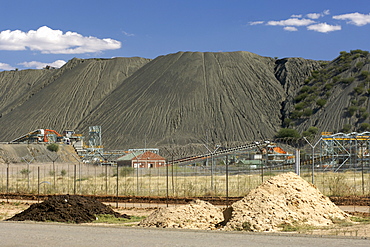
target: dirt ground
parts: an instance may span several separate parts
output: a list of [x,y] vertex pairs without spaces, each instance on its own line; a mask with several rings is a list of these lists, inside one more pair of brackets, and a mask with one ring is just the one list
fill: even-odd
[[[318,235],[327,235],[342,236],[355,237],[370,238],[370,222],[368,223],[339,224],[334,226],[318,228],[314,229],[296,229],[292,231],[297,234]],[[31,204],[36,202],[23,202],[17,201],[7,202],[3,200],[0,200],[0,220],[2,221],[12,217],[16,214],[21,212],[29,208]],[[154,207],[121,207],[117,208],[113,207],[113,210],[121,214],[126,214],[132,216],[148,216],[158,208]],[[135,228],[139,222],[131,222],[130,225]],[[96,224],[94,223],[84,223],[87,224]],[[103,225],[100,222],[99,225]],[[286,232],[291,234],[291,232]]]

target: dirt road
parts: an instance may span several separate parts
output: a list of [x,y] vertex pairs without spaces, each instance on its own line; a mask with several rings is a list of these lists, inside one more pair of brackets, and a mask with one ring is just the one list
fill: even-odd
[[161,229],[152,229],[125,227],[106,227],[43,223],[11,222],[0,222],[0,232],[1,246],[109,246],[214,246],[262,246],[267,247],[272,246],[276,247],[283,246],[314,246],[318,247],[345,246],[370,246],[370,240],[366,239],[334,237],[321,237],[305,236],[285,234],[262,234],[239,232],[200,231]]

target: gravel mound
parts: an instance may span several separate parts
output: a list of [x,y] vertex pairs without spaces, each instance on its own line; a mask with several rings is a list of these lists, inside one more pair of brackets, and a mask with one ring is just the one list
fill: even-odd
[[113,210],[108,206],[94,199],[89,198],[76,195],[56,195],[49,198],[43,202],[31,205],[29,208],[7,220],[10,221],[50,221],[57,222],[80,223],[92,222],[96,219],[95,215],[102,214],[108,214],[113,215],[116,217],[130,218],[126,215],[121,215]]
[[272,178],[253,190],[245,197],[232,205],[233,212],[230,219],[224,229],[227,230],[238,230],[257,231],[261,232],[268,231],[280,231],[283,225],[289,225],[294,226],[298,225],[321,226],[327,226],[339,221],[350,221],[349,216],[333,203],[314,186],[295,174],[290,172]]
[[216,207],[209,203],[201,200],[195,200],[188,204],[172,208],[160,208],[155,211],[146,218],[142,220],[139,224],[139,226],[148,227],[173,228],[196,229],[208,230],[212,229],[216,229],[215,225],[223,221],[224,219],[223,214],[221,209]]

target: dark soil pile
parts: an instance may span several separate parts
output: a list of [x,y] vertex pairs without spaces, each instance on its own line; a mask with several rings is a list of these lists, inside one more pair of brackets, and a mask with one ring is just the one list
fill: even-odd
[[124,214],[122,215],[114,211],[108,206],[94,199],[89,198],[76,195],[56,195],[49,198],[43,202],[31,205],[29,208],[7,220],[10,221],[50,221],[57,222],[80,223],[92,222],[96,219],[96,215],[101,214],[108,214],[117,217],[131,218]]

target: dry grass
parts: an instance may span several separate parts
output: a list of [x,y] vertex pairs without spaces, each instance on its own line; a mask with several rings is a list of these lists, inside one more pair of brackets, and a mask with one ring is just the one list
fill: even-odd
[[[239,170],[226,177],[224,171],[216,170],[212,177],[210,170],[203,167],[175,167],[168,169],[164,168],[135,170],[122,172],[119,169],[118,187],[119,195],[156,196],[166,196],[168,190],[169,196],[179,197],[202,196],[226,196],[226,181],[228,178],[228,196],[243,196],[271,177],[285,171],[264,171],[263,178],[260,170]],[[0,166],[0,193],[13,192],[26,193],[39,194],[72,194],[109,195],[115,195],[117,190],[117,171],[115,167],[96,166],[70,163],[54,164],[49,163],[40,165],[33,164],[28,167],[24,165],[10,165],[7,171],[6,166]],[[315,172],[314,183],[319,190],[328,196],[365,195],[370,195],[370,174],[364,174],[364,181],[360,172],[349,171],[344,173],[324,172]],[[302,172],[301,176],[310,183],[313,175],[309,172]],[[29,174],[25,173],[25,169],[30,170]]]

